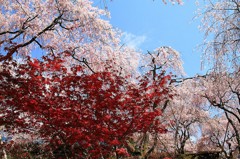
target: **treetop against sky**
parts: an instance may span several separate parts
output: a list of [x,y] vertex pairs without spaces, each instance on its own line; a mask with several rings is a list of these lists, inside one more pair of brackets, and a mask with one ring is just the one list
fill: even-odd
[[122,32],[122,43],[128,46],[141,51],[141,52],[145,53],[148,51],[152,51],[161,46],[170,46],[179,52],[184,63],[183,65],[187,75],[192,76],[197,73],[201,74],[205,72],[200,69],[201,65],[201,52],[196,48],[201,44],[203,40],[203,34],[198,28],[200,24],[200,19],[193,19],[197,14],[197,10],[200,6],[194,1],[186,0],[183,5],[167,3],[167,5],[163,3],[160,0],[156,1],[147,0],[140,3],[136,0],[128,1],[121,0],[116,0],[109,2],[103,3],[103,1],[95,0],[95,5],[102,7],[106,6],[109,11],[111,16],[110,23],[116,28],[120,29]]
[[[21,155],[23,159],[28,155],[33,155],[28,143],[35,144],[35,139],[42,140],[38,151],[41,157],[56,157],[62,155],[66,158],[85,158],[114,157],[119,158],[137,154],[144,158],[148,158],[153,152],[167,153],[168,157],[174,158],[188,151],[201,152],[207,145],[210,151],[221,149],[221,156],[231,159],[236,149],[240,154],[240,80],[239,30],[240,5],[238,0],[203,1],[208,5],[203,4],[204,10],[200,10],[202,21],[192,21],[196,8],[195,3],[186,0],[184,5],[164,5],[163,1],[144,1],[140,3],[135,0],[130,2],[124,1],[108,1],[68,0],[0,0],[0,125],[1,129],[12,135],[18,135],[27,134],[27,147],[19,148],[19,142],[22,146],[23,139],[17,139],[1,144],[0,154]],[[203,61],[212,69],[206,75],[184,78],[181,56],[185,63],[184,68],[189,75],[193,76],[200,71],[200,54],[204,55]],[[202,51],[193,49],[202,42],[204,47]],[[199,24],[204,34],[204,38],[198,29]],[[210,110],[220,110],[213,115]],[[21,153],[23,149],[31,153]],[[110,20],[108,10],[112,16]],[[18,55],[22,58],[20,62]]]

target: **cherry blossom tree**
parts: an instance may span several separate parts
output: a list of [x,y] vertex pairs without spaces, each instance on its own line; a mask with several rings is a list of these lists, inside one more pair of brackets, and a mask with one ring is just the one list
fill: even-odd
[[[198,86],[202,88],[201,96],[205,97],[208,101],[210,105],[219,110],[220,110],[222,118],[228,122],[222,122],[222,125],[218,124],[219,128],[213,136],[215,137],[214,142],[224,153],[225,157],[231,157],[232,150],[237,149],[240,153],[239,144],[239,125],[240,121],[239,106],[239,69],[240,64],[239,43],[240,32],[239,31],[239,24],[240,9],[239,11],[240,4],[238,0],[223,0],[217,1],[211,0],[207,0],[204,10],[201,14],[203,18],[201,28],[205,33],[205,38],[203,52],[204,62],[210,64],[211,71],[207,74],[205,78],[199,78],[203,82]],[[234,144],[228,144],[226,143],[229,139],[234,140]],[[219,127],[223,128],[221,131]]]
[[51,1],[1,1],[1,46],[7,51],[5,56],[2,55],[1,61],[10,57],[15,53],[24,54],[30,54],[33,47],[39,46],[41,48],[57,52],[61,52],[65,50],[74,49],[81,44],[86,44],[86,47],[81,47],[81,49],[88,47],[84,51],[91,50],[87,44],[92,42],[101,41],[109,42],[109,39],[114,39],[114,33],[111,29],[111,25],[100,19],[100,16],[106,14],[106,12],[93,7],[92,6],[90,1],[57,1],[53,0]]
[[239,147],[240,143],[240,138],[239,133],[240,127],[240,92],[240,85],[239,80],[240,74],[239,71],[232,73],[225,72],[219,73],[213,73],[207,76],[205,80],[204,78],[202,83],[205,89],[202,95],[203,96],[207,99],[211,106],[221,110],[224,114],[226,119],[227,119],[229,126],[231,129],[234,138],[235,138],[237,145],[239,153],[240,151]]
[[240,65],[239,43],[240,39],[239,40],[240,34],[240,25],[239,21],[240,11],[240,4],[238,0],[222,0],[218,1],[212,0],[206,0],[207,5],[203,8],[204,12],[200,13],[202,16],[202,23],[201,28],[205,33],[206,38],[204,43],[204,47],[203,53],[204,59],[213,65],[214,69],[221,70],[225,69],[234,70],[232,69],[238,70]]
[[224,114],[222,114],[222,115],[211,118],[206,122],[202,124],[202,136],[197,145],[198,149],[198,151],[217,151],[222,152],[223,159],[224,158],[233,158],[233,153],[235,150],[237,146],[237,142],[235,132]]
[[200,127],[205,121],[209,117],[209,113],[202,109],[206,102],[203,97],[202,98],[198,92],[198,87],[197,87],[199,80],[193,79],[190,79],[183,81],[175,87],[175,95],[172,100],[170,100],[169,104],[165,111],[162,118],[162,122],[167,121],[171,121],[168,125],[168,132],[165,134],[160,134],[162,140],[159,141],[159,148],[163,151],[172,152],[172,157],[177,157],[175,156],[183,154],[187,151],[191,151],[189,152],[195,151],[195,145],[191,138],[195,138],[195,142],[197,140]]
[[0,48],[0,61],[4,61],[16,55],[22,55],[22,56],[35,54],[39,57],[46,54],[53,54],[60,57],[62,53],[68,52],[70,56],[67,61],[69,64],[79,62],[90,69],[93,72],[101,70],[107,60],[115,63],[111,65],[118,69],[122,69],[122,73],[127,72],[129,74],[133,73],[138,65],[138,53],[125,47],[121,47],[119,37],[119,32],[112,27],[107,20],[103,20],[102,16],[107,17],[109,13],[93,6],[91,1],[87,0],[63,0],[65,1],[51,0],[32,1],[12,0],[8,1],[4,0],[0,2],[1,11],[0,16]]
[[148,51],[148,53],[143,55],[143,56],[141,60],[142,67],[141,65],[142,70],[148,72],[146,71],[152,70],[153,72],[153,78],[156,72],[157,74],[157,71],[162,71],[162,70],[173,73],[180,76],[184,76],[185,74],[183,67],[183,63],[180,56],[180,53],[172,48],[168,46],[163,46],[158,48],[157,48],[152,52]]

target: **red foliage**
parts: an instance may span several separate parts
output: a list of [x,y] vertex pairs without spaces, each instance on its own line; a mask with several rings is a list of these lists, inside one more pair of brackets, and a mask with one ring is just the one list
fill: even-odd
[[0,105],[1,112],[0,121],[0,125],[4,125],[9,132],[14,133],[13,130],[17,130],[17,134],[21,132],[26,133],[33,134],[43,140],[46,150],[51,151],[53,155],[68,155],[68,157],[87,157],[96,158],[100,156],[107,156],[116,153],[120,155],[128,155],[124,147],[126,139],[134,133],[139,132],[161,132],[164,130],[155,117],[161,115],[161,111],[155,107],[163,98],[167,97],[169,93],[168,89],[163,85],[169,81],[169,76],[159,75],[153,83],[147,76],[143,76],[136,85],[122,77],[110,72],[100,72],[92,74],[86,74],[83,68],[77,65],[67,68],[62,59],[51,57],[45,57],[42,61],[28,58],[25,63],[19,64],[15,61],[6,61],[1,65],[2,69],[0,72]]

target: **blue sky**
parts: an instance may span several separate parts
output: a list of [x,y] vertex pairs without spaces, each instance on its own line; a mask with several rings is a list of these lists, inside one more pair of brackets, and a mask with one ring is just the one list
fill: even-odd
[[[120,29],[124,33],[123,39],[123,43],[141,50],[145,54],[147,50],[151,51],[158,47],[163,46],[170,46],[181,53],[182,60],[184,61],[184,68],[188,76],[194,76],[196,73],[201,74],[205,71],[201,71],[200,66],[201,54],[200,50],[197,50],[196,47],[203,42],[203,34],[198,30],[198,26],[200,23],[200,19],[193,20],[197,7],[194,0],[184,0],[184,5],[173,5],[169,2],[166,6],[161,0],[114,0],[106,4],[111,15],[110,23],[116,28]],[[103,6],[103,1],[95,0],[97,5]]]

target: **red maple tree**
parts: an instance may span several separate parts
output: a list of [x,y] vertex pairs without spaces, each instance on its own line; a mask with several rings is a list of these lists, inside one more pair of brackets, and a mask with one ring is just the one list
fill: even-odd
[[139,133],[148,131],[153,133],[166,131],[162,125],[161,125],[156,117],[161,116],[161,111],[154,106],[162,101],[165,97],[169,96],[169,91],[166,85],[170,80],[170,76],[167,76],[162,73],[156,76],[157,80],[153,81],[149,78],[149,74],[138,78],[137,82],[132,82],[121,76],[108,71],[91,74],[87,73],[83,67],[79,65],[68,67],[61,58],[47,56],[42,60],[27,58],[23,63],[18,63],[14,60],[6,61],[1,64],[0,79],[0,104],[1,106],[0,125],[5,127],[8,132],[14,135],[21,133],[26,133],[41,139],[44,151],[57,158],[69,158],[74,157],[81,158],[97,158],[101,156],[109,156],[113,155],[120,156],[129,155],[125,147],[127,139],[135,133]]

